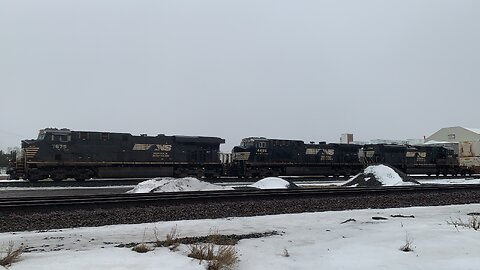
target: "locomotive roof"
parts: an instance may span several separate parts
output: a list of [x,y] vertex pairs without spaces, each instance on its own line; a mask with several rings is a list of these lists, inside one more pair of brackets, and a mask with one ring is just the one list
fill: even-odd
[[172,136],[174,137],[176,142],[190,142],[205,143],[218,144],[225,143],[225,140],[221,138],[217,137],[213,137],[195,136],[181,136],[175,135],[177,136]]
[[283,141],[298,142],[302,142],[303,144],[303,141],[301,140],[284,139],[280,139],[260,137],[245,137],[247,138],[243,138],[242,141],[244,140],[247,141]]
[[[146,134],[134,135],[130,133],[111,132],[99,131],[90,131],[72,130],[64,128],[60,129],[54,128],[47,128],[40,130],[40,132],[57,134],[60,135],[64,135],[74,133],[89,133],[98,134],[102,133],[115,134],[126,135],[138,137],[147,137],[152,138],[166,136],[168,135],[163,134],[159,134],[155,136],[147,136]],[[171,137],[175,138],[175,141],[180,142],[191,142],[210,143],[214,144],[221,143],[225,143],[224,139],[217,137],[195,136],[172,135]]]

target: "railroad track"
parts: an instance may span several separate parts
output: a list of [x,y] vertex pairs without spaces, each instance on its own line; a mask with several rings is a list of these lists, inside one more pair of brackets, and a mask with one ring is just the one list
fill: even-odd
[[288,189],[254,189],[232,190],[200,191],[174,192],[146,193],[97,194],[93,195],[79,195],[57,196],[33,197],[0,198],[0,210],[6,210],[12,208],[22,208],[23,212],[27,208],[66,206],[76,207],[86,205],[94,205],[101,208],[101,204],[113,204],[146,203],[170,201],[215,199],[217,200],[241,198],[246,199],[277,197],[321,196],[331,195],[340,196],[347,196],[352,194],[371,195],[395,193],[420,192],[454,191],[463,190],[476,191],[480,192],[480,185],[472,184],[455,184],[453,185],[432,185],[410,186],[370,187],[340,187],[320,189],[312,188]]
[[10,198],[0,199],[0,232],[30,230],[39,230],[86,226],[93,226],[155,222],[167,220],[174,220],[218,218],[293,213],[372,208],[391,208],[417,206],[480,203],[480,185],[428,185],[426,186],[410,186],[379,188],[339,188],[317,189],[277,190],[248,190],[136,194],[97,195],[83,196],[58,196],[54,197]]
[[[32,187],[95,187],[118,186],[134,186],[141,182],[150,179],[148,178],[128,178],[124,179],[95,179],[79,182],[74,180],[60,181],[44,180],[36,182],[31,182],[19,180],[11,181],[0,181],[0,188],[15,187],[23,187],[27,188]],[[344,177],[302,177],[282,176],[281,178],[291,181],[302,183],[315,182],[339,182],[348,180],[350,178]],[[201,180],[213,183],[232,184],[238,183],[243,184],[247,184],[255,182],[261,179],[241,179],[229,177],[222,177],[224,178],[210,179],[203,179]],[[439,176],[413,175],[414,179],[459,179],[480,179],[480,175],[468,176],[469,177],[461,176]]]

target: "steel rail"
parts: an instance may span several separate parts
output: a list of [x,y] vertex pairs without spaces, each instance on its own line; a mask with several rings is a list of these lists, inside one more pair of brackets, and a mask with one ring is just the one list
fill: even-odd
[[[0,181],[0,188],[13,187],[89,187],[123,186],[135,185],[151,178],[126,178],[124,179],[94,179],[83,181],[77,181],[71,180],[63,181],[43,180],[35,182],[21,181]],[[283,179],[300,183],[306,183],[316,181],[322,182],[320,181],[342,182],[348,180],[348,177],[328,177],[318,176],[298,177],[290,176],[288,177],[282,176]],[[239,182],[247,184],[260,180],[260,178],[244,179],[226,177],[213,179],[201,179],[204,181],[214,183],[232,183]],[[417,179],[430,180],[440,179],[438,180],[453,179],[480,179],[480,175],[475,175],[466,177],[464,176],[440,176],[414,175],[410,177]]]
[[424,192],[473,191],[480,191],[480,185],[460,185],[433,185],[411,186],[384,187],[368,188],[361,187],[349,188],[304,189],[264,190],[244,190],[222,191],[180,192],[136,194],[127,194],[71,196],[36,197],[4,198],[0,198],[0,210],[17,209],[28,210],[28,208],[66,206],[70,206],[76,208],[87,205],[94,205],[100,208],[102,204],[117,204],[121,205],[130,204],[142,204],[179,201],[186,202],[200,200],[223,200],[271,198],[279,198],[284,197],[288,198],[320,196],[343,196],[366,195],[373,196],[377,194],[386,195],[390,194]]

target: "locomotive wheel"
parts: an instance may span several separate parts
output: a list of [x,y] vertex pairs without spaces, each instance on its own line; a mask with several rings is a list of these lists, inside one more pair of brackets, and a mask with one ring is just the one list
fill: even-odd
[[29,175],[27,179],[31,182],[38,182],[36,181],[43,179],[38,175]]
[[188,175],[185,169],[181,169],[179,168],[175,170],[174,173],[174,177],[179,178],[183,178],[188,176]]
[[44,178],[38,170],[39,169],[31,169],[29,172],[27,177],[26,178],[31,182],[36,182]]
[[63,181],[61,180],[65,179],[65,174],[63,172],[59,171],[55,171],[51,176],[51,179],[55,181]]
[[75,172],[75,176],[74,177],[76,181],[85,181],[85,180],[90,178],[93,177],[93,171],[89,169],[79,169]]
[[195,178],[200,179],[205,176],[203,171],[197,171],[194,175]]

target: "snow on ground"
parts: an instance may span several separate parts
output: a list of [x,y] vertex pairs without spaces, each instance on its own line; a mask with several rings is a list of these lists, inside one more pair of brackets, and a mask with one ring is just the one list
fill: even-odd
[[[143,254],[136,253],[127,248],[119,248],[114,245],[135,242],[155,241],[154,231],[161,237],[176,227],[181,237],[190,236],[205,236],[216,230],[221,234],[243,234],[273,231],[279,231],[280,235],[254,239],[243,239],[235,246],[240,260],[236,269],[336,269],[437,269],[478,269],[480,248],[478,242],[480,231],[448,224],[452,220],[469,221],[468,213],[480,211],[480,204],[452,206],[399,208],[395,209],[373,209],[250,217],[185,221],[177,221],[130,225],[123,225],[30,232],[0,233],[0,247],[5,247],[10,240],[17,244],[22,243],[35,251],[24,253],[21,260],[11,265],[10,270],[105,269],[125,270],[138,269],[206,269],[196,261],[187,257],[188,246],[181,245],[180,251],[172,252],[167,248],[157,248],[153,251]],[[406,243],[406,239],[412,242],[413,252],[403,252],[398,249]],[[385,217],[387,220],[375,220],[371,217]],[[415,217],[390,217],[398,214]],[[290,257],[284,257],[286,249]],[[352,218],[356,221],[343,222]]]
[[198,179],[190,177],[182,178],[161,177],[148,180],[140,183],[133,189],[128,191],[128,193],[139,193],[162,192],[194,191],[219,190],[232,190],[233,188],[229,187],[225,187],[198,180]]
[[288,181],[281,178],[275,177],[268,177],[260,180],[248,186],[251,187],[261,189],[286,189],[291,188],[291,183]]

